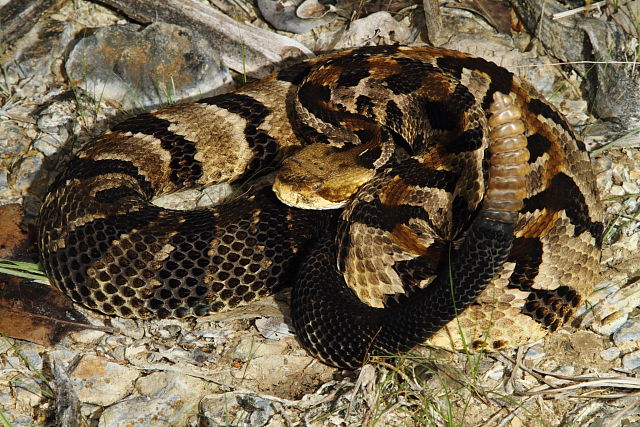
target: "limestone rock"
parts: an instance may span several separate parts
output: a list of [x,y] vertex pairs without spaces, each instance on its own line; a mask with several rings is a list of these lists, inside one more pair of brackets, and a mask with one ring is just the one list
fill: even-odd
[[144,28],[134,24],[105,27],[82,39],[74,46],[66,63],[66,70],[73,83],[84,90],[96,100],[107,100],[127,110],[134,108],[146,109],[186,99],[212,95],[216,89],[229,84],[231,80],[228,70],[217,58],[216,54],[205,39],[195,32],[187,28],[159,22]]
[[104,358],[93,354],[86,354],[71,373],[70,377],[80,401],[86,403],[90,403],[103,406],[108,406],[120,400],[130,394],[133,389],[134,382],[139,375],[139,371],[137,369],[111,362]]

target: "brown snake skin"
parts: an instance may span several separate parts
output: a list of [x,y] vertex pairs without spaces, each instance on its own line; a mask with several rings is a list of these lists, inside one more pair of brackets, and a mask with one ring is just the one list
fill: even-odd
[[[500,349],[534,340],[564,324],[598,280],[603,217],[587,152],[563,117],[530,87],[510,72],[490,62],[450,50],[425,47],[379,46],[328,54],[290,67],[268,78],[228,94],[177,105],[129,118],[81,149],[52,184],[42,206],[38,226],[41,261],[51,281],[78,303],[106,314],[140,318],[197,316],[238,306],[293,283],[292,318],[300,340],[312,354],[335,366],[355,368],[370,354],[407,350],[423,341],[442,346]],[[283,162],[274,189],[285,205],[266,187],[214,208],[192,211],[167,210],[151,204],[153,198],[172,191],[224,181],[239,182]]]

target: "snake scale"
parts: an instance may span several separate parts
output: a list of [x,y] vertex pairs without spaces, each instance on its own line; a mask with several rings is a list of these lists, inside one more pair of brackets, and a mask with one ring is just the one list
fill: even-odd
[[[449,50],[427,47],[377,46],[328,54],[283,69],[270,77],[233,92],[130,117],[82,148],[52,183],[42,205],[38,223],[40,259],[52,283],[77,302],[108,315],[144,318],[199,316],[244,304],[292,284],[292,320],[298,337],[309,352],[326,363],[343,368],[356,368],[370,355],[405,351],[424,341],[455,348],[465,345],[496,350],[534,340],[564,324],[598,280],[603,216],[587,151],[560,113],[512,73],[488,61]],[[151,203],[154,197],[177,190],[219,182],[240,182],[271,167],[280,167],[273,188],[259,188],[229,202],[211,208],[189,211],[163,209]]]

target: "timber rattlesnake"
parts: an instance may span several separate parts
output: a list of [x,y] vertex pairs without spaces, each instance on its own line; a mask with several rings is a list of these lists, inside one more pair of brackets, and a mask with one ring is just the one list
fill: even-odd
[[[51,281],[77,302],[106,314],[140,318],[203,315],[243,304],[295,281],[292,305],[293,323],[304,346],[327,363],[356,368],[369,353],[405,350],[429,337],[431,342],[456,347],[462,344],[461,331],[474,348],[498,349],[535,339],[565,322],[597,281],[603,221],[588,155],[567,122],[528,85],[494,63],[452,51],[426,47],[381,46],[360,48],[322,56],[287,68],[269,78],[230,93],[131,117],[82,148],[52,184],[40,212],[38,241],[43,265]],[[195,211],[164,210],[150,203],[153,197],[179,189],[223,181],[240,181],[282,161],[287,158],[276,180],[275,191],[290,207],[283,205],[269,189],[258,190],[221,206]],[[340,210],[306,210],[298,208],[344,207]],[[450,322],[457,313],[459,323]]]

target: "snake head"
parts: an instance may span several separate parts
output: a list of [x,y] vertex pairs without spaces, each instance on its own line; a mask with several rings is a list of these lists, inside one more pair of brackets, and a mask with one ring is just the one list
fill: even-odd
[[327,144],[317,143],[304,148],[285,160],[274,181],[273,189],[279,199],[287,205],[304,209],[334,209],[342,207],[360,187],[370,180],[374,176],[375,171],[359,165],[356,159],[358,152],[339,150]]

